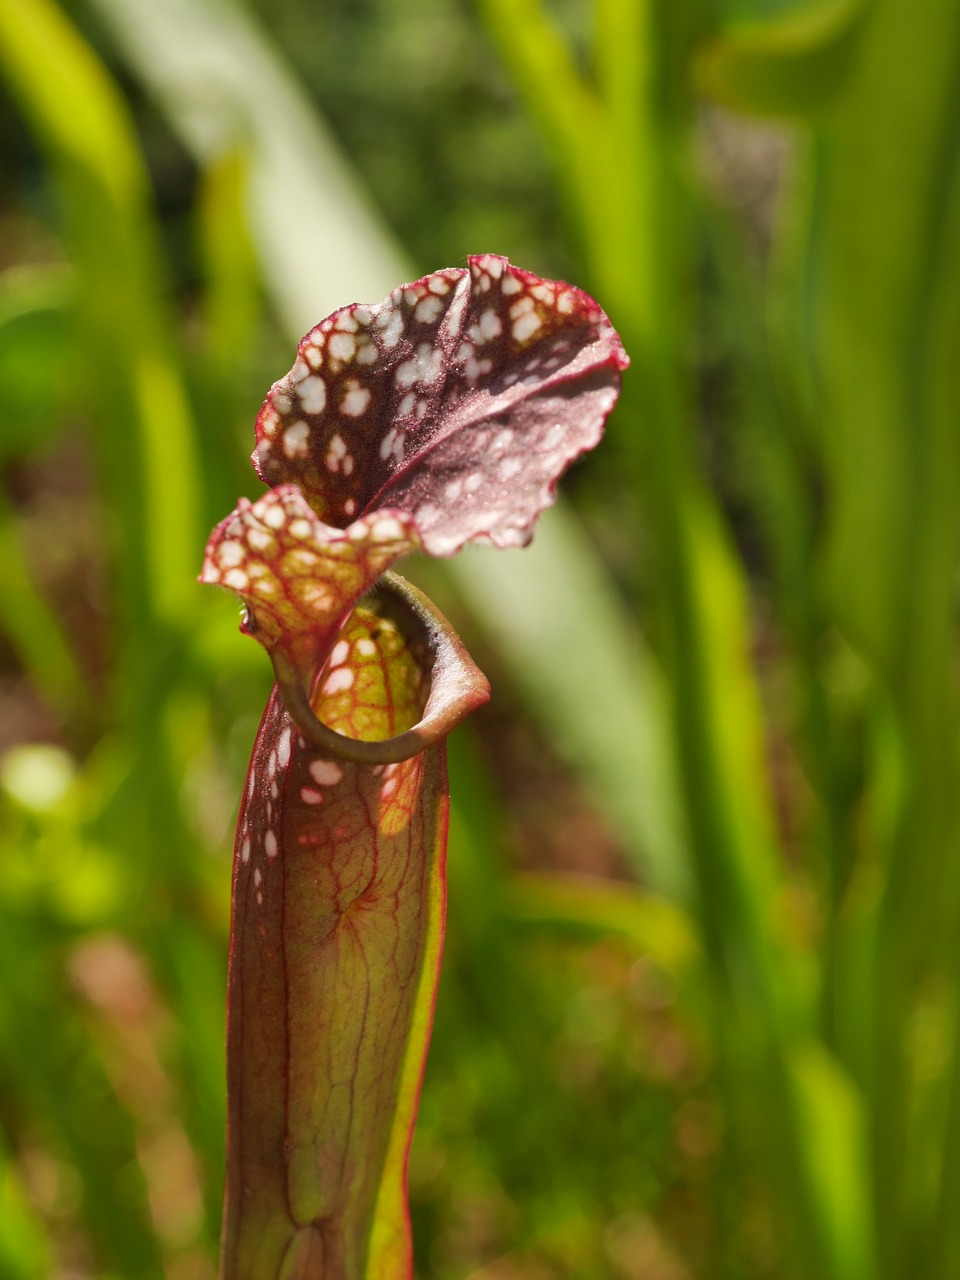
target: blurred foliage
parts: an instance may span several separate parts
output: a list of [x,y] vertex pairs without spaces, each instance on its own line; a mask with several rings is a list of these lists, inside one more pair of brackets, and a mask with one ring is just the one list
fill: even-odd
[[268,677],[262,653],[236,633],[235,604],[194,586],[206,530],[257,484],[245,461],[258,403],[308,325],[342,302],[380,297],[401,279],[489,250],[590,289],[618,324],[634,362],[604,448],[578,467],[528,553],[410,567],[455,621],[495,685],[494,703],[451,743],[450,925],[437,1024],[410,1168],[418,1273],[433,1280],[700,1280],[960,1278],[960,862],[958,858],[956,628],[960,269],[959,6],[952,0],[438,0],[301,3],[296,0],[0,0],[0,694],[0,1275],[14,1279],[213,1277],[222,1179],[223,1013],[231,824]]

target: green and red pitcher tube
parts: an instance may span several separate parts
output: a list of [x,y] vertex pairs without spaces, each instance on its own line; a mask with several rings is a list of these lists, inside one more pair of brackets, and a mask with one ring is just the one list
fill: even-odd
[[492,254],[396,288],[381,304],[346,306],[305,335],[292,370],[273,386],[257,419],[254,467],[270,488],[256,503],[242,499],[209,539],[201,580],[231,587],[246,603],[242,628],[267,648],[277,678],[254,745],[236,836],[228,994],[228,1128],[221,1280],[407,1280],[413,1273],[405,1169],[432,1020],[443,932],[447,814],[445,735],[489,696],[489,687],[445,618],[415,589],[388,570],[411,551],[446,557],[473,540],[505,547],[526,545],[566,466],[599,441],[629,360],[601,307],[574,286],[541,279]]

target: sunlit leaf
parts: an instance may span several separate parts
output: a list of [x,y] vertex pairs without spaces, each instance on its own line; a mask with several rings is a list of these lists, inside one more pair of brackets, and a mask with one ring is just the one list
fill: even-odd
[[[432,1012],[443,925],[443,860],[447,814],[445,757],[442,744],[399,764],[373,767],[321,757],[306,747],[276,691],[264,715],[250,768],[236,844],[228,1044],[230,1113],[224,1267],[226,1280],[289,1280],[324,1275],[388,1278],[410,1275],[410,1247],[405,1195],[406,1157]],[[395,603],[357,609],[344,629],[330,678],[317,706],[318,716],[344,734],[385,737],[413,726],[425,705],[426,673],[417,658],[416,615],[398,612]]]
[[348,306],[320,323],[302,340],[294,368],[272,388],[258,419],[255,464],[265,481],[298,483],[322,519],[336,525],[375,508],[397,508],[413,514],[426,551],[448,556],[469,540],[482,538],[503,547],[529,542],[535,517],[553,501],[556,478],[574,458],[597,443],[619,388],[620,372],[628,363],[617,335],[599,306],[579,289],[540,278],[492,254],[471,258],[469,270],[447,269],[395,290],[381,304]]

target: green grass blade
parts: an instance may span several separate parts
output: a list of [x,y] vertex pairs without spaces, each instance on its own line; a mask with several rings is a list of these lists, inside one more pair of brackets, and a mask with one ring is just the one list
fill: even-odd
[[685,985],[691,981],[691,971],[701,959],[696,932],[692,921],[685,913],[663,898],[628,885],[590,877],[541,874],[527,874],[511,878],[505,885],[505,911],[510,924],[562,930],[571,929],[591,934],[621,936],[676,981]]
[[849,76],[858,45],[859,25],[870,6],[870,0],[807,0],[772,17],[732,24],[698,50],[693,72],[701,91],[727,107],[759,114],[791,116],[823,113],[838,99]]
[[0,1272],[10,1280],[42,1280],[51,1274],[51,1257],[42,1224],[27,1205],[16,1169],[4,1150],[0,1149]]
[[[606,111],[600,131],[618,142],[608,153],[598,140],[594,189],[578,211],[584,228],[601,221],[624,189],[622,170],[632,174],[627,186],[632,238],[583,236],[599,248],[591,264],[598,291],[608,302],[638,367],[637,393],[625,403],[642,425],[631,453],[638,490],[645,496],[659,551],[658,581],[667,637],[682,793],[696,869],[701,927],[715,985],[717,1027],[733,1093],[734,1112],[746,1098],[742,1086],[749,1074],[777,1114],[779,1140],[766,1152],[754,1151],[783,1189],[797,1254],[833,1277],[848,1276],[847,1262],[864,1263],[855,1238],[840,1234],[816,1183],[814,1128],[804,1122],[786,1064],[809,1035],[813,1011],[773,917],[782,877],[764,758],[764,728],[750,654],[746,579],[700,469],[691,399],[685,389],[684,342],[694,318],[684,314],[685,278],[694,250],[688,190],[678,177],[688,101],[667,102],[662,89],[669,54],[651,5],[625,10],[611,1],[598,7],[598,60]],[[515,62],[523,16],[501,4],[500,44],[506,59]],[[529,59],[517,74],[528,100],[537,89]],[[827,1094],[815,1091],[806,1100],[824,1109],[823,1124],[829,1123]],[[862,1186],[852,1184],[846,1202],[862,1203]],[[843,1174],[860,1175],[853,1162]]]
[[140,632],[155,609],[170,617],[184,597],[196,557],[198,482],[188,410],[168,356],[147,200],[146,178],[125,104],[88,47],[48,0],[5,0],[0,6],[0,48],[11,89],[50,157],[55,172],[78,279],[77,295],[82,304],[82,329],[90,343],[91,371],[101,391],[110,388],[100,407],[109,430],[103,441],[104,467],[111,478],[116,509],[124,514],[124,535],[118,542],[118,558],[132,636]]
[[818,131],[811,169],[812,189],[806,248],[795,264],[805,304],[798,325],[804,347],[811,350],[821,399],[821,441],[834,509],[826,564],[828,600],[838,625],[876,674],[877,696],[889,702],[906,784],[885,833],[860,856],[885,869],[873,987],[862,992],[875,1032],[870,1036],[871,1104],[879,1263],[885,1276],[907,1274],[923,1245],[934,1265],[943,1252],[932,1237],[936,1179],[928,1171],[941,1165],[949,1181],[955,1157],[942,1146],[942,1124],[915,1124],[936,1102],[918,1067],[919,1047],[904,1029],[924,1006],[927,983],[956,985],[956,937],[960,922],[960,875],[950,854],[959,831],[956,795],[958,706],[954,675],[957,514],[955,497],[960,477],[955,408],[960,389],[956,366],[958,265],[955,241],[960,140],[957,87],[960,18],[955,5],[930,0],[922,8],[889,0],[875,7],[864,27],[854,75],[837,109]]
[[0,627],[13,646],[24,671],[30,678],[39,692],[61,713],[83,710],[89,703],[82,676],[59,621],[35,583],[30,571],[14,514],[4,494],[0,490],[0,562],[3,566],[0,596]]
[[186,145],[204,167],[235,150],[244,156],[248,171],[247,208],[264,267],[265,280],[295,340],[326,314],[349,302],[380,298],[410,270],[383,223],[370,209],[346,160],[266,38],[242,9],[226,0],[160,0],[95,0],[94,5],[145,85],[158,99]]
[[[480,0],[478,7],[486,23],[503,52],[510,70],[525,88],[529,109],[541,128],[555,157],[563,157],[556,167],[557,180],[574,211],[595,194],[595,152],[605,144],[601,105],[593,88],[581,75],[565,42],[539,0],[517,0],[516,4],[501,0]],[[596,234],[597,229],[592,225],[582,228],[586,235]],[[609,309],[612,301],[605,297],[604,306]]]
[[[197,897],[205,872],[181,804],[178,752],[165,733],[170,697],[186,671],[184,640],[197,613],[192,601],[202,546],[199,518],[202,480],[189,408],[174,350],[171,318],[159,267],[158,235],[150,203],[148,178],[128,106],[96,54],[50,0],[0,2],[0,57],[13,95],[47,159],[76,281],[84,376],[77,398],[94,409],[96,447],[109,519],[106,530],[113,591],[111,622],[116,645],[111,694],[102,716],[115,733],[113,745],[130,768],[96,822],[112,866],[137,906],[144,944],[177,1006],[176,935],[164,927],[172,903],[190,929],[208,933]],[[207,1040],[183,1043],[176,1068],[184,1076],[188,1116],[217,1112],[218,1079],[212,1103],[203,1091],[210,1077]],[[221,1141],[196,1122],[191,1131],[208,1168],[221,1163]],[[89,1199],[85,1212],[110,1213],[108,1195],[100,1205]]]

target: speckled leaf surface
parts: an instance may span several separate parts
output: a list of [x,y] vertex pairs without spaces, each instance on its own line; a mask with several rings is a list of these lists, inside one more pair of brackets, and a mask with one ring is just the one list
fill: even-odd
[[262,642],[276,662],[292,670],[309,691],[335,643],[341,624],[355,603],[396,559],[417,547],[419,540],[411,520],[404,513],[380,512],[356,520],[345,531],[323,524],[295,485],[276,486],[254,504],[242,498],[236,510],[215,528],[208,542],[200,581],[221,584],[234,589],[249,605],[243,628]]
[[310,730],[294,704],[308,701],[343,621],[366,589],[394,562],[414,549],[445,557],[472,540],[504,547],[528,543],[537,516],[554,501],[557,479],[575,458],[598,443],[628,362],[619,338],[597,302],[572,285],[541,279],[493,254],[471,257],[467,269],[448,268],[396,289],[379,304],[353,304],[325,319],[302,339],[293,369],[273,386],[257,418],[254,466],[273,489],[255,504],[243,499],[209,539],[201,580],[231,587],[248,605],[244,629],[264,643],[302,733]]
[[619,390],[620,372],[628,363],[617,334],[597,303],[577,288],[535,276],[494,255],[470,257],[468,269],[446,269],[399,288],[377,305],[350,305],[319,323],[301,342],[293,369],[274,385],[259,415],[254,463],[266,482],[298,484],[323,521],[338,526],[374,509],[399,509],[413,516],[426,551],[449,556],[469,540],[484,539],[503,547],[529,542],[535,517],[553,501],[557,478],[575,457],[596,445]]
[[[445,758],[442,744],[399,764],[376,768],[321,758],[305,747],[275,690],[259,728],[238,828],[234,878],[228,1039],[229,1127],[223,1270],[225,1280],[288,1280],[407,1277],[411,1266],[405,1187],[406,1156],[430,1025],[443,926],[443,863],[447,816]],[[425,694],[425,675],[415,647],[390,614],[365,606],[354,613],[342,632],[317,709],[327,723],[355,736],[389,736],[417,720]]]

